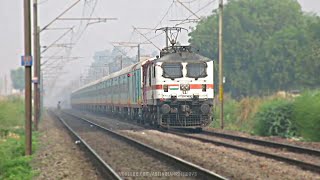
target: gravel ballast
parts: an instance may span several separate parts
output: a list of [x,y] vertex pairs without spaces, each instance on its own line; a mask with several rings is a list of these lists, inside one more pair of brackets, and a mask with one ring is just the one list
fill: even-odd
[[228,177],[232,179],[320,179],[319,174],[304,170],[298,167],[282,162],[254,155],[241,151],[221,146],[217,146],[207,143],[203,143],[199,141],[181,137],[168,133],[161,132],[156,130],[145,129],[141,127],[121,121],[100,117],[87,113],[85,114],[91,121],[94,117],[98,123],[109,128],[111,128],[145,143],[189,161],[220,174]]
[[[171,163],[165,162],[163,160],[154,157],[127,143],[117,139],[97,128],[85,122],[76,119],[69,116],[63,115],[64,121],[68,123],[69,126],[80,135],[80,137],[88,143],[106,163],[108,163],[119,175],[126,179],[148,179],[159,178],[157,173],[164,172],[172,173],[183,172],[187,172],[180,169]],[[160,175],[162,179],[176,179],[181,177],[179,176],[171,175],[165,176]],[[183,179],[195,179],[196,177],[189,176],[191,177],[183,177]]]

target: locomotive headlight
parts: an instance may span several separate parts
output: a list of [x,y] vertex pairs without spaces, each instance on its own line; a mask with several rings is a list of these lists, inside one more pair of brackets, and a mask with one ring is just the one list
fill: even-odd
[[163,104],[161,107],[161,112],[164,114],[168,114],[169,113],[171,109],[170,105],[166,104]]
[[163,88],[164,92],[168,92],[168,85],[166,84],[162,86],[164,87]]
[[201,112],[204,114],[209,114],[210,110],[210,108],[209,104],[202,104],[200,108]]
[[202,84],[202,92],[206,92],[207,87],[206,84]]

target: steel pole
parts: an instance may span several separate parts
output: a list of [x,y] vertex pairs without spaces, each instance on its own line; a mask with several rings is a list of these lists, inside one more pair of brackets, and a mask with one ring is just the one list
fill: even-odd
[[225,128],[224,127],[224,110],[223,106],[224,100],[223,80],[223,0],[220,0],[219,5],[220,12],[219,15],[219,90],[220,108],[220,113],[221,129]]
[[[25,154],[27,155],[31,155],[32,153],[32,133],[31,118],[32,111],[31,106],[32,108],[31,95],[31,66],[25,66]],[[31,56],[31,23],[30,0],[24,0],[24,56]]]

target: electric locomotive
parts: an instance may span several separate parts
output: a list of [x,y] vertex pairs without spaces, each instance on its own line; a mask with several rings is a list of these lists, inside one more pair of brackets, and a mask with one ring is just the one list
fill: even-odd
[[[208,125],[213,119],[214,80],[214,61],[198,54],[194,52],[190,46],[175,46],[175,40],[171,40],[171,45],[161,50],[160,55],[155,58],[139,62],[84,86],[72,92],[71,99],[72,108],[97,112],[108,113],[114,115],[118,115],[132,121],[136,120],[140,123],[148,123],[157,127],[170,128],[191,128],[200,129]],[[173,29],[165,28],[166,32],[169,30],[176,30],[181,31],[181,28],[174,27]]]

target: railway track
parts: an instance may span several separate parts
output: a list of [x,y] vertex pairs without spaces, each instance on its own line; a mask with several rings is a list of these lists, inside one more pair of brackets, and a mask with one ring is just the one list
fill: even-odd
[[[303,156],[313,156],[309,158],[313,158],[320,159],[320,153],[318,150],[286,144],[278,143],[269,141],[259,140],[251,138],[242,137],[228,134],[218,133],[210,131],[204,131],[200,134],[189,134],[184,131],[170,130],[167,132],[181,137],[197,140],[202,142],[239,150],[251,153],[258,156],[262,156],[268,158],[283,162],[300,167],[303,169],[309,170],[318,173],[320,172],[320,163],[314,163],[306,162],[295,157],[286,157],[287,152],[297,153]],[[249,148],[245,145],[236,145],[231,142],[225,142],[212,139],[215,137],[222,138],[237,142],[242,142],[248,144],[252,144],[260,146],[259,151],[255,148]],[[277,149],[278,151],[274,153],[266,152],[263,150],[261,150],[261,147],[269,148]],[[145,128],[146,126],[139,125]],[[206,135],[202,137],[202,135]]]
[[315,156],[320,157],[320,151],[315,149],[308,148],[291,145],[287,144],[274,142],[270,141],[262,140],[246,137],[238,136],[229,134],[221,133],[210,131],[203,131],[202,134],[218,137],[221,137],[227,139],[239,141],[249,143],[263,146],[267,147],[271,147],[280,149],[284,149],[288,151],[298,153],[311,155]]
[[[68,113],[64,113],[65,119],[68,118],[68,120],[71,116],[79,122],[88,124],[85,126],[93,128],[94,127],[98,130],[103,132],[109,136],[112,136],[112,138],[116,139],[125,143],[157,159],[163,162],[169,163],[172,167],[178,168],[178,170],[184,170],[180,172],[190,172],[195,173],[191,176],[197,175],[194,177],[190,177],[188,178],[194,179],[198,179],[199,177],[202,179],[226,179],[226,178],[211,171],[203,168],[199,166],[167,153],[140,142],[129,137],[120,134],[112,130],[106,128],[87,119]],[[87,131],[83,129],[82,129],[81,131]],[[136,163],[135,166],[139,166]],[[173,170],[177,172],[177,169]],[[140,170],[143,171],[143,169]]]
[[105,177],[108,179],[113,180],[121,180],[122,178],[112,169],[110,165],[105,162],[94,150],[90,147],[88,143],[79,136],[77,132],[76,132],[66,123],[64,119],[63,119],[53,112],[52,111],[48,111],[50,115],[55,117],[65,126],[69,133],[76,142],[80,144],[82,149],[85,151],[88,156],[90,156],[90,159],[92,159],[94,164],[100,172]]

